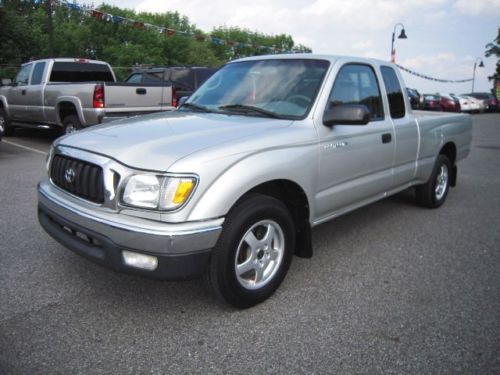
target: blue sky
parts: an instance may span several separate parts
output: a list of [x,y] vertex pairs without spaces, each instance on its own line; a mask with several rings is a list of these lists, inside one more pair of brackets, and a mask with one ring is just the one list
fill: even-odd
[[[144,0],[109,0],[105,3],[140,11],[156,12],[177,11],[188,17],[190,21],[206,32],[223,25],[240,27],[269,34],[290,33],[296,42],[312,47],[314,53],[361,56],[390,60],[391,35],[397,22],[404,24],[408,40],[396,39],[395,46],[397,63],[419,73],[440,79],[455,80],[472,78],[474,62],[478,57],[483,58],[485,67],[476,69],[475,91],[489,91],[493,85],[486,77],[494,73],[496,58],[484,58],[485,45],[494,40],[500,27],[500,0],[351,0],[172,0],[166,1]],[[424,93],[463,93],[471,91],[471,83],[441,83],[425,80],[403,72],[407,86],[415,88]],[[80,4],[91,4],[91,1],[80,1]]]

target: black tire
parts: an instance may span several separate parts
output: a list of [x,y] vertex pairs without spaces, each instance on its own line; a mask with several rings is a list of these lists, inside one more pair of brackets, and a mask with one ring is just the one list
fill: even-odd
[[[213,250],[207,275],[209,283],[217,296],[224,301],[237,308],[248,308],[263,301],[272,295],[282,282],[289,268],[292,259],[295,243],[294,221],[285,205],[277,199],[268,196],[257,194],[252,194],[232,208],[226,218],[221,236]],[[247,243],[250,239],[255,244],[253,248]],[[243,265],[253,268],[244,271]],[[269,241],[266,237],[272,237]]]
[[11,125],[8,116],[3,108],[0,108],[0,125],[3,129],[3,136],[9,137],[14,135],[14,129]]
[[63,135],[70,134],[74,132],[83,128],[79,119],[77,115],[67,115],[63,120],[63,126],[62,133]]
[[416,187],[416,197],[417,203],[425,207],[432,208],[438,208],[445,202],[450,186],[450,182],[452,170],[452,166],[450,160],[444,155],[439,155],[434,166],[430,179],[424,184]]

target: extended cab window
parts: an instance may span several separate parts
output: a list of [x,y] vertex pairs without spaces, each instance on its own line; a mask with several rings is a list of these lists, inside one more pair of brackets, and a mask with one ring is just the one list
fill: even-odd
[[403,93],[400,85],[399,80],[393,68],[384,65],[381,69],[383,80],[386,88],[390,111],[391,117],[395,119],[405,117],[405,106]]
[[45,68],[45,62],[40,62],[36,64],[34,69],[31,81],[31,85],[39,85],[41,82],[43,77],[43,73]]
[[372,121],[382,120],[384,116],[380,91],[377,79],[373,70],[370,66],[361,64],[349,64],[342,67],[337,75],[330,97],[330,105],[353,104],[358,104],[365,105],[370,111]]
[[15,79],[15,83],[18,85],[27,85],[29,81],[29,79],[33,66],[33,64],[29,64],[22,66],[21,70],[18,73]]

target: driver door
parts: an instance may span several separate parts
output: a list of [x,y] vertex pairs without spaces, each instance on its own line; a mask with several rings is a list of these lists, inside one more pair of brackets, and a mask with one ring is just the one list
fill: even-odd
[[325,220],[334,215],[383,196],[391,186],[393,178],[392,172],[395,147],[394,142],[394,129],[393,124],[389,116],[385,116],[383,107],[379,81],[373,67],[365,64],[346,64],[339,70],[329,98],[329,106],[348,104],[365,105],[370,112],[370,121],[365,125],[346,125],[340,124],[332,126],[318,125],[320,138],[319,158],[320,162],[319,175],[319,182],[316,200],[316,211],[318,221]]

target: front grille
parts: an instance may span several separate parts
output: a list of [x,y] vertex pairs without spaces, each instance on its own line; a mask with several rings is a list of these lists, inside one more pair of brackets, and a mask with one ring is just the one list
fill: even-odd
[[104,203],[103,172],[101,167],[91,163],[61,155],[55,155],[52,161],[50,177],[54,184],[70,193],[87,200],[97,203]]

